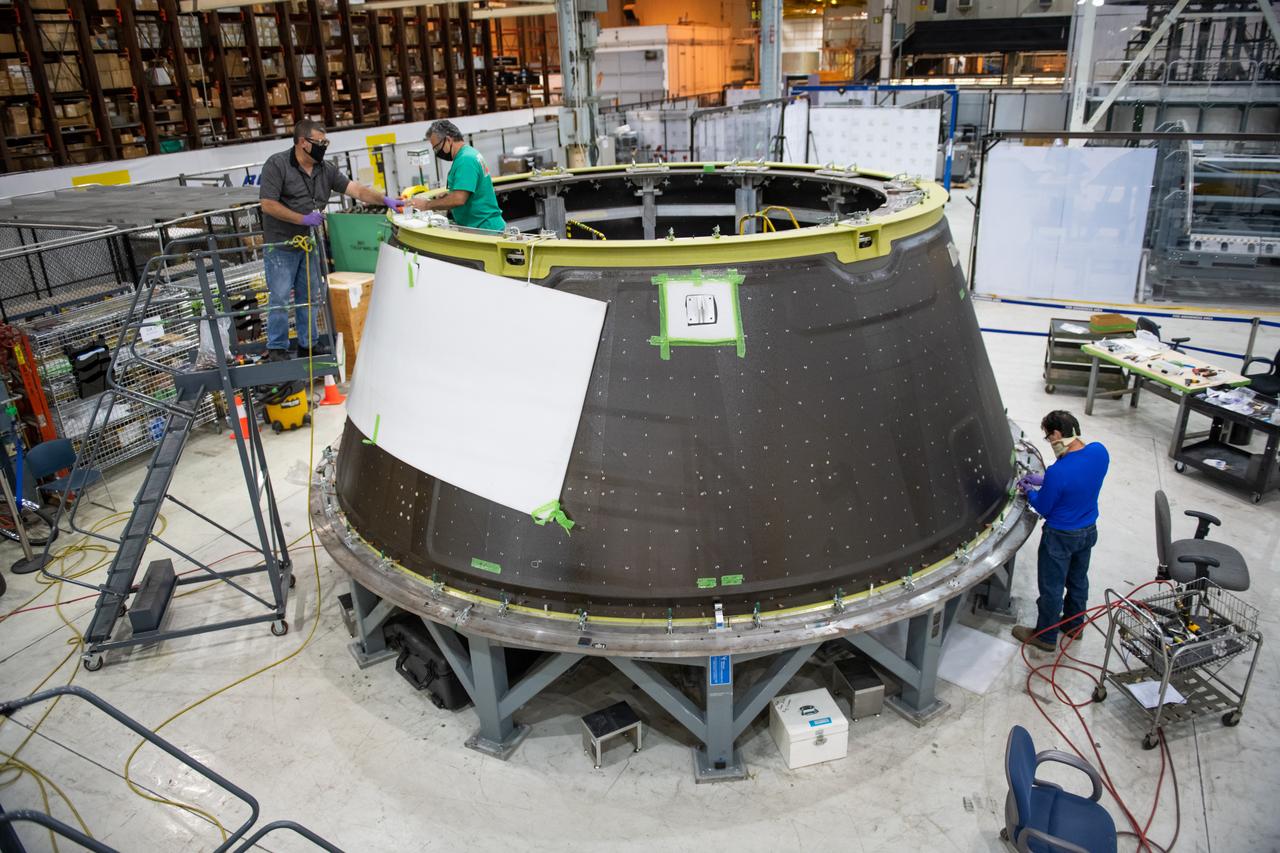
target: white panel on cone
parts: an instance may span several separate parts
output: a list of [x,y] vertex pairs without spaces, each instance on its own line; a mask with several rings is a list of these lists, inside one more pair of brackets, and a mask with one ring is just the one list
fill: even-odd
[[380,248],[373,293],[358,357],[360,368],[347,403],[348,417],[367,436],[400,461],[462,489],[526,513],[559,498],[582,411],[606,309],[606,303],[420,256],[384,244]]

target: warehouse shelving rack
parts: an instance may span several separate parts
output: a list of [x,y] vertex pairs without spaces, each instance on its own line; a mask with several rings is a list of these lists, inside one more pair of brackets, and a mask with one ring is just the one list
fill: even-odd
[[[0,7],[0,62],[6,63],[0,98],[6,125],[0,137],[0,166],[7,172],[142,156],[281,136],[301,117],[316,117],[331,128],[364,127],[534,105],[539,94],[545,103],[549,56],[559,55],[548,43],[548,18],[522,19],[504,29],[502,20],[474,20],[467,4],[443,4],[367,11],[347,0],[290,0],[272,5],[185,13],[178,0],[15,0],[10,7]],[[538,88],[527,79],[534,67],[542,79]],[[10,66],[27,69],[11,81]],[[512,59],[524,74],[506,71]]]

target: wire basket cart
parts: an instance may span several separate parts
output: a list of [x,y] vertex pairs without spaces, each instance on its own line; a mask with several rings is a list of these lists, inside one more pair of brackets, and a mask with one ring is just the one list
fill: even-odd
[[[1263,638],[1257,629],[1258,609],[1205,579],[1198,579],[1142,599],[1129,598],[1110,588],[1105,593],[1109,623],[1101,678],[1092,695],[1098,703],[1106,699],[1108,681],[1145,713],[1150,723],[1141,743],[1146,750],[1159,744],[1157,730],[1162,726],[1220,714],[1223,725],[1234,726],[1240,722]],[[1230,661],[1248,654],[1248,672],[1239,688],[1227,680],[1224,673]],[[1146,682],[1159,683],[1153,707],[1149,707],[1133,691],[1134,686]],[[1185,699],[1184,703],[1165,702],[1171,686]],[[1112,669],[1113,656],[1119,658],[1126,668]]]

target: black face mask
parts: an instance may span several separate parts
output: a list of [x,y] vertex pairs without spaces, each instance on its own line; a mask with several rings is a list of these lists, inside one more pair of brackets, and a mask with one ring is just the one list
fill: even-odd
[[328,146],[328,141],[320,141],[308,140],[309,147],[307,152],[311,159],[316,163],[323,162]]
[[454,154],[444,150],[444,144],[443,142],[440,148],[433,148],[434,156],[441,160],[448,162],[454,160]]

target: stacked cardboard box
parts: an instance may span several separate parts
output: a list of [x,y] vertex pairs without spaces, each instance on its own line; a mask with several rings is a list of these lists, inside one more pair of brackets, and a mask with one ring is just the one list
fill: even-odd
[[8,108],[4,114],[4,134],[9,137],[28,136],[33,134],[32,117],[25,105],[15,105]]
[[184,47],[198,49],[202,48],[201,23],[199,17],[194,15],[178,15],[181,41]]
[[95,55],[101,87],[108,89],[133,87],[133,82],[131,72],[126,59],[122,55],[100,53]]
[[0,54],[16,54],[19,50],[18,40],[15,34],[7,33],[0,33]]
[[46,63],[44,67],[46,78],[52,91],[57,92],[71,92],[83,89],[78,63],[69,62]]
[[244,59],[243,55],[238,52],[234,52],[226,55],[224,58],[227,76],[231,79],[240,79],[248,76],[248,69]]
[[251,109],[254,107],[254,101],[252,96],[248,94],[239,94],[232,97],[233,106],[236,110]]
[[67,21],[50,21],[40,20],[39,29],[43,50],[59,52],[72,52],[78,50],[74,31],[71,23]]
[[269,105],[278,106],[288,106],[290,103],[290,95],[288,87],[285,83],[277,83],[268,90],[268,101]]
[[224,48],[228,48],[245,47],[245,35],[241,23],[237,22],[222,22],[220,30]]
[[32,80],[29,68],[22,64],[12,63],[0,68],[0,95],[23,95],[33,91]]
[[257,15],[255,21],[259,45],[262,47],[273,47],[279,45],[279,31],[276,20],[272,17],[267,16]]

